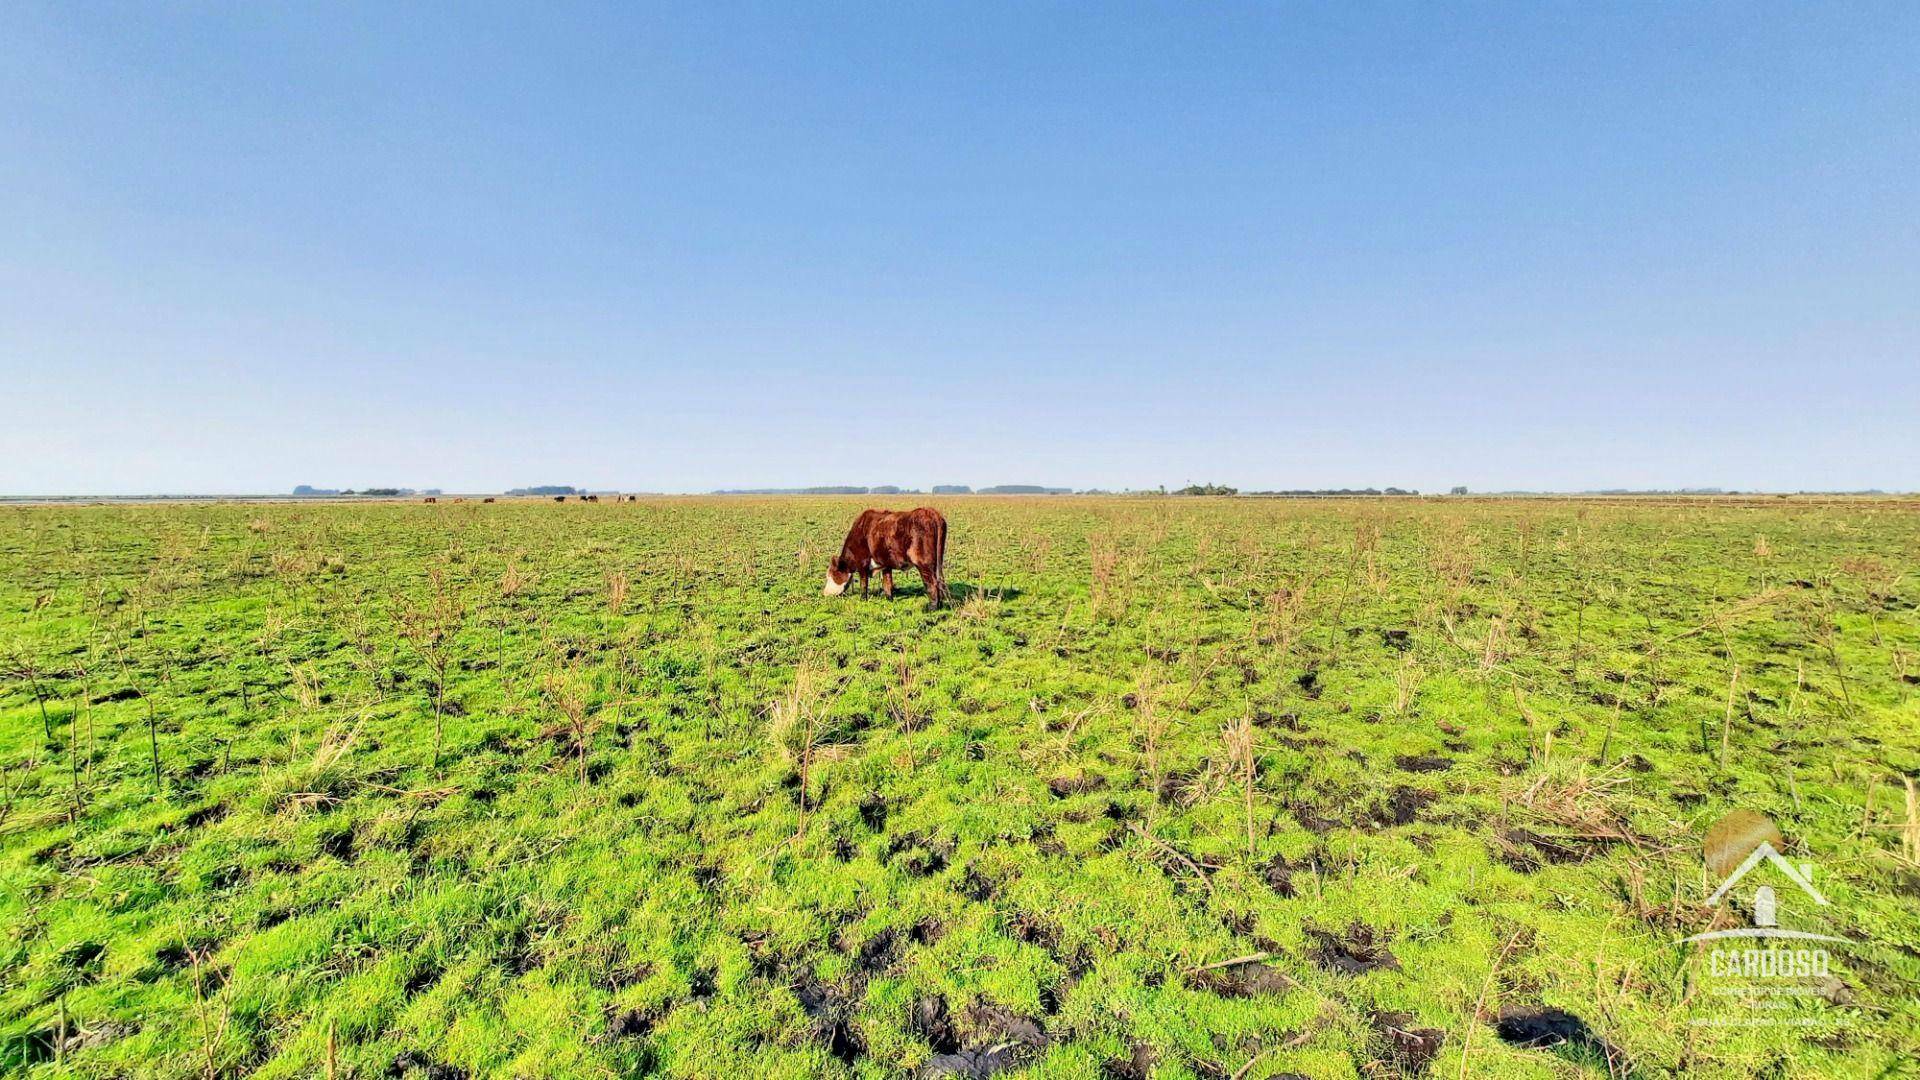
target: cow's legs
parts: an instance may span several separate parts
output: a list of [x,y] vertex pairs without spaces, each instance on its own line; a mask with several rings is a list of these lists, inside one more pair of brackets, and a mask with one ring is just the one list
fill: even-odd
[[882,580],[885,597],[890,601],[893,597],[893,573],[891,569],[882,569]]
[[928,598],[929,609],[939,607],[943,601],[943,584],[940,579],[938,573],[930,563],[918,563],[916,568],[923,580]]
[[862,567],[859,571],[861,583],[861,595],[864,597],[869,594],[869,587],[871,572],[871,567]]

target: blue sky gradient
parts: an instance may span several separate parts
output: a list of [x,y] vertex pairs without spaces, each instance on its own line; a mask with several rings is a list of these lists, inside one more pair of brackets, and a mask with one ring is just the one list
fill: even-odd
[[479,491],[540,482],[670,491],[833,483],[1318,487],[1920,489],[1920,5],[1464,5],[607,5],[24,5],[0,15],[0,493],[258,492],[385,483]]

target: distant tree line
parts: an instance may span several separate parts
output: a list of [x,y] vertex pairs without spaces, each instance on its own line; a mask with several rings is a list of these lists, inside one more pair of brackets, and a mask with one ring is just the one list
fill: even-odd
[[1739,491],[1730,491],[1717,487],[1701,487],[1697,488],[1662,489],[1640,489],[1610,488],[1578,493],[1615,496],[1624,495],[1671,495],[1704,496],[1739,494]]
[[918,489],[889,485],[871,486],[837,485],[788,488],[717,489],[713,494],[724,495],[877,495],[920,494]]
[[437,496],[442,494],[442,489],[432,488],[418,490],[404,487],[369,487],[356,492],[351,489],[324,489],[302,484],[294,487],[292,493],[293,497],[322,497],[345,496],[376,497],[395,497],[417,495]]
[[[713,494],[726,495],[897,495],[925,494],[921,489],[889,485],[870,486],[848,485],[818,486],[786,488],[743,488],[714,490]],[[1030,484],[1005,484],[975,489],[968,485],[943,484],[934,486],[929,490],[935,495],[979,494],[1002,495],[1037,494],[1072,494],[1076,491],[1070,487],[1059,487]]]
[[[1208,482],[1188,485],[1170,493],[1166,489],[1117,492],[1035,484],[1003,484],[977,488],[962,484],[937,484],[926,490],[895,485],[827,485],[781,488],[774,487],[719,489],[711,493],[718,495],[863,495],[884,496],[930,494],[939,495],[1063,495],[1074,494],[1097,495],[1121,494],[1128,495],[1231,496],[1244,494],[1232,485]],[[295,497],[361,496],[368,497],[438,496],[443,492],[438,488],[372,487],[360,490],[320,488],[304,484],[293,487]],[[1418,496],[1418,489],[1385,488],[1262,490],[1243,493],[1252,496],[1289,497],[1372,496]],[[586,496],[590,489],[573,485],[537,485],[507,489],[505,495],[523,497]],[[1683,494],[1718,494],[1720,489],[1683,489]],[[1451,494],[1466,494],[1466,488],[1455,488]],[[1628,494],[1609,491],[1595,494]]]
[[1285,497],[1392,496],[1416,496],[1421,493],[1416,489],[1403,489],[1391,486],[1381,489],[1372,488],[1360,489],[1304,489],[1248,492],[1253,496]]
[[[965,484],[935,484],[926,490],[894,485],[831,485],[785,488],[752,488],[720,489],[711,493],[718,495],[867,495],[882,496],[930,494],[937,495],[1088,495],[1163,496],[1336,497],[1419,496],[1421,491],[1390,486],[1383,488],[1292,489],[1242,491],[1234,486],[1210,482],[1189,485],[1170,492],[1165,489],[1112,491],[1097,488],[1079,489],[1031,484],[1002,484],[977,489]],[[1671,489],[1639,489],[1611,488],[1566,492],[1511,490],[1484,493],[1495,496],[1553,495],[1596,496],[1698,496],[1739,495],[1743,492],[1713,487],[1691,487]],[[323,488],[301,483],[291,490],[297,498],[439,496],[440,488],[372,487],[359,490]],[[571,485],[537,485],[506,490],[507,496],[586,496],[590,489]],[[1801,491],[1802,495],[1880,495],[1879,488],[1847,491]],[[1462,485],[1450,488],[1448,495],[1467,496],[1470,489]]]
[[1192,484],[1177,490],[1172,494],[1184,496],[1229,496],[1238,494],[1238,489],[1230,486],[1210,483],[1205,484]]

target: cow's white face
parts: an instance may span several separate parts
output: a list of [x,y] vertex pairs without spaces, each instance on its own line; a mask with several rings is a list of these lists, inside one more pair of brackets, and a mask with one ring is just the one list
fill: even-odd
[[843,594],[852,580],[854,568],[850,560],[846,559],[844,553],[833,558],[829,563],[826,580],[823,590],[823,596],[831,597]]

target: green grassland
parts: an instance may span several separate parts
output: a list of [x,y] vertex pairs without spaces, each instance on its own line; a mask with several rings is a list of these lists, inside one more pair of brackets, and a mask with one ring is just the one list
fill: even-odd
[[[930,612],[912,574],[893,601],[819,595],[824,566],[863,500],[790,498],[573,503],[163,505],[0,509],[0,1072],[30,1076],[886,1076],[1207,1077],[1895,1075],[1920,1047],[1920,815],[1905,779],[1920,774],[1920,505],[1898,501],[947,499],[954,606]],[[1794,906],[1781,922],[1843,936],[1831,977],[1768,1026],[1727,1024],[1742,1008],[1710,988],[1689,935],[1746,921],[1742,908],[1709,908],[1700,837],[1719,816],[1742,807],[1772,817],[1833,904]],[[1529,1047],[1529,1023],[1560,1036]]]

